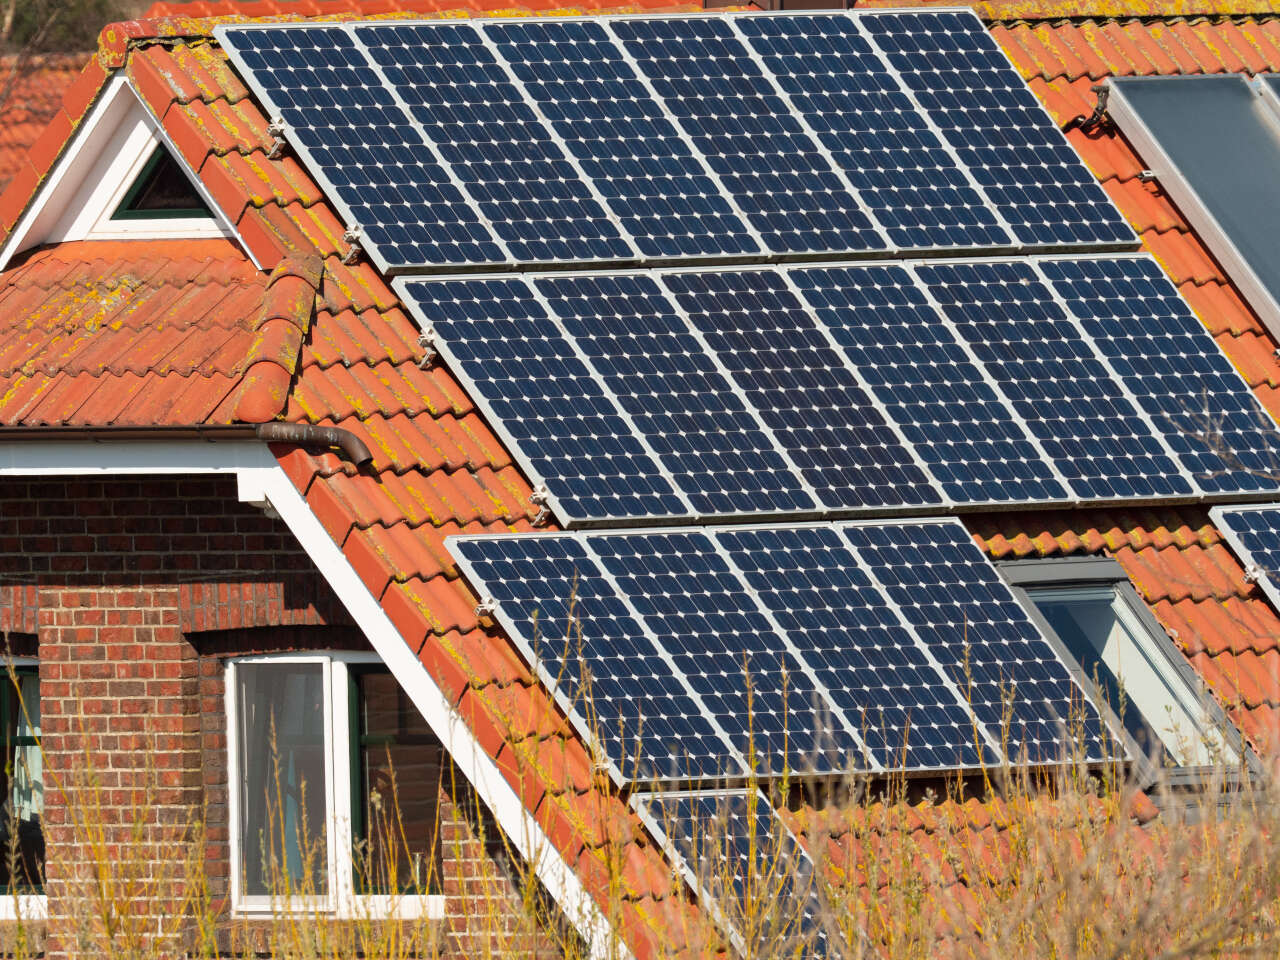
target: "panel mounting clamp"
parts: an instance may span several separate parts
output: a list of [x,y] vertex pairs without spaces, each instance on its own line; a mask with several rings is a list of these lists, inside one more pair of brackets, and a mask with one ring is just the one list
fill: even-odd
[[424,354],[417,364],[419,368],[425,369],[433,364],[439,356],[439,352],[435,349],[436,333],[434,325],[427,325],[418,338],[417,345],[423,348]]
[[1248,563],[1244,569],[1244,578],[1246,582],[1255,583],[1260,583],[1266,578],[1267,572],[1263,567],[1256,563]]
[[474,613],[477,618],[486,618],[493,619],[496,611],[496,603],[491,597],[487,597],[477,603],[474,609]]
[[544,525],[550,517],[551,512],[548,503],[550,495],[545,483],[539,483],[532,491],[529,498],[531,503],[540,507],[539,511],[532,521],[532,525],[536,527]]
[[266,133],[273,138],[273,142],[267,154],[268,158],[274,160],[279,159],[288,145],[285,139],[286,125],[282,117],[277,116],[268,124]]
[[353,265],[359,257],[362,251],[362,231],[358,224],[346,230],[341,239],[349,245],[348,251],[343,255],[341,262],[345,265]]

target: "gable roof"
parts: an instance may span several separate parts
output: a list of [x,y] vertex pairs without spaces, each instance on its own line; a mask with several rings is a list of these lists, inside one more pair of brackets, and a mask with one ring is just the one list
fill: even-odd
[[[31,253],[0,276],[1,339],[23,344],[0,354],[0,422],[11,423],[149,424],[283,420],[343,427],[362,437],[374,455],[371,471],[359,472],[333,454],[276,447],[280,463],[354,569],[569,863],[603,904],[619,892],[629,911],[620,920],[633,951],[642,958],[680,929],[691,953],[712,938],[633,814],[594,772],[587,752],[502,633],[475,613],[476,602],[442,543],[451,532],[532,530],[531,487],[458,383],[439,365],[423,367],[417,330],[383,279],[368,264],[343,265],[342,225],[307,172],[289,157],[272,159],[266,118],[206,33],[209,26],[183,17],[108,27],[102,48],[65,99],[51,132],[29,152],[22,179],[0,198],[0,224],[12,226],[111,69],[122,68],[269,276],[256,272],[243,254],[224,241],[158,241],[142,245],[73,243]],[[1254,744],[1268,748],[1280,703],[1280,621],[1199,510],[1014,513],[971,518],[970,528],[993,557],[1110,552],[1124,565],[1146,600]],[[1273,412],[1280,364],[1260,356],[1268,336],[1165,199],[1135,178],[1141,165],[1115,133],[1103,129],[1071,138]],[[1274,17],[1238,21],[1003,23],[994,31],[1061,122],[1093,108],[1088,88],[1125,36],[1198,37],[1221,56],[1217,69],[1245,61],[1237,48],[1255,32],[1273,36]],[[275,1],[272,16],[309,9],[348,14],[377,6],[340,0]],[[169,325],[163,306],[175,296],[216,302],[181,329]],[[114,409],[110,400],[128,377],[145,379],[149,387]],[[231,4],[183,4],[184,12],[221,15]],[[124,264],[140,282],[111,285]]]

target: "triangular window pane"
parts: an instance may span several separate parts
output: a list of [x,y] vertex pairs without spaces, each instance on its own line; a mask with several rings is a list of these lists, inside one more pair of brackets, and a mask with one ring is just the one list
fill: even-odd
[[185,172],[164,146],[158,146],[113,215],[112,220],[176,218],[208,218],[213,215],[191,183]]

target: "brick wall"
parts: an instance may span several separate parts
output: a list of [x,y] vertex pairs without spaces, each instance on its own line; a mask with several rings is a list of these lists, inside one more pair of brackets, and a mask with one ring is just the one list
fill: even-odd
[[[222,672],[227,656],[280,649],[366,648],[364,639],[283,524],[236,500],[233,479],[193,478],[0,481],[0,631],[10,635],[13,653],[39,651],[46,789],[45,823],[50,957],[95,955],[95,903],[84,895],[95,858],[113,867],[115,894],[124,900],[173,901],[181,894],[175,839],[204,812],[207,829],[201,856],[214,903],[224,907],[228,881],[226,743]],[[493,891],[512,909],[519,903],[495,828],[465,790],[442,786],[445,891],[449,899],[448,940],[462,951],[475,942],[475,922],[493,927]],[[120,925],[116,941],[147,940],[174,910],[133,909],[140,922]],[[478,917],[475,897],[480,889],[491,901]],[[508,916],[499,925],[512,930],[517,924]]]

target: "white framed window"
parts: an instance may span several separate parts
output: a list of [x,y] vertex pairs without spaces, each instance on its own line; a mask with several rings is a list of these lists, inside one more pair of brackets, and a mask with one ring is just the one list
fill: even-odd
[[408,918],[444,916],[444,898],[439,892],[438,800],[443,749],[390,672],[375,655],[329,652],[236,658],[226,667],[231,887],[233,910],[242,915],[273,912],[281,908],[353,916]]
[[[0,919],[43,919],[48,911],[43,888],[45,851],[43,831],[44,783],[40,742],[41,730],[40,686],[37,660],[25,657],[12,657],[7,661],[4,675],[0,675],[0,717],[3,721],[4,756],[0,777],[4,802],[0,809]],[[12,666],[12,680],[8,673],[7,666]]]
[[1175,647],[1131,585],[1122,567],[1112,559],[1088,557],[1006,562],[999,567],[1048,637],[1058,646],[1100,708],[1129,741],[1132,753],[1163,767],[1201,767],[1221,765],[1239,756],[1240,738],[1186,660]]

